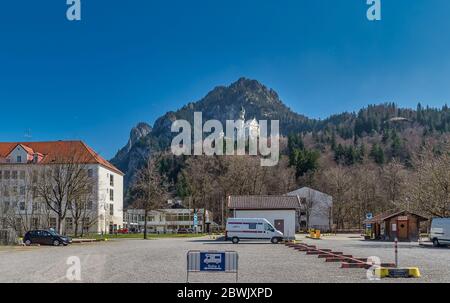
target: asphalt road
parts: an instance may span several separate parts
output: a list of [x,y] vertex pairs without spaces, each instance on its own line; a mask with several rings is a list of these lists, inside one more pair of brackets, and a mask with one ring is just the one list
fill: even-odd
[[[281,245],[275,245],[264,242],[242,242],[238,245],[201,238],[181,239],[135,240],[118,240],[98,243],[80,244],[64,247],[40,247],[0,248],[0,282],[71,282],[66,277],[66,273],[70,267],[67,262],[70,257],[78,257],[81,265],[81,282],[127,282],[140,283],[163,282],[186,282],[186,254],[188,250],[236,250],[239,254],[239,282],[273,283],[282,282],[368,282],[365,269],[341,269],[339,263],[326,263],[315,256],[309,256]],[[400,265],[421,267],[423,277],[419,279],[384,279],[380,282],[450,282],[450,249],[423,248],[409,244],[401,244],[400,253]],[[386,243],[369,243],[345,237],[339,237],[320,241],[308,240],[303,241],[314,243],[323,248],[338,248],[346,253],[362,257],[375,256],[381,257],[383,262],[393,262],[393,245]],[[235,282],[234,274],[207,274],[191,273],[189,282]]]

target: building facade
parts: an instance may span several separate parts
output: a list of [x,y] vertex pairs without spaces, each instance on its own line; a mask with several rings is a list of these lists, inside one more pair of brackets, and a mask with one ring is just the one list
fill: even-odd
[[[174,233],[181,229],[192,229],[195,231],[194,221],[194,209],[175,208],[173,209],[162,209],[149,212],[147,220],[148,233]],[[131,232],[142,232],[145,225],[144,209],[129,209],[124,212],[124,227],[128,229]],[[196,231],[200,233],[207,232],[206,228],[203,229],[205,225],[213,224],[212,219],[212,214],[209,210],[197,209],[195,212],[197,215],[197,224]]]
[[[0,229],[14,228],[20,234],[31,229],[55,228],[60,225],[60,232],[66,234],[75,234],[75,228],[77,234],[86,233],[110,233],[123,227],[123,173],[96,153],[89,147],[81,141],[57,141],[49,142],[0,143]],[[71,173],[82,172],[86,173],[87,187],[86,194],[82,195],[86,202],[61,203],[64,211],[64,217],[58,225],[59,217],[52,207],[56,209],[56,205],[50,205],[44,198],[39,189],[43,188],[43,182],[53,182],[51,186],[55,188],[58,182],[56,172],[61,174],[60,178],[65,180],[67,189],[77,181],[76,177],[66,177]]]
[[294,240],[296,231],[296,212],[300,207],[300,200],[295,196],[228,196],[228,207],[233,218],[265,218],[279,231],[283,232],[285,238]]
[[333,201],[331,196],[308,187],[304,187],[287,194],[289,196],[297,196],[301,203],[301,207],[297,213],[296,224],[298,230],[317,229],[324,231],[331,231],[333,223],[332,212]]

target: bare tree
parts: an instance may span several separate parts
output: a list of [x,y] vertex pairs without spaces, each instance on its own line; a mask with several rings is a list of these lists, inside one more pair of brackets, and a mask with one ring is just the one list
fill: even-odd
[[46,165],[41,168],[39,177],[39,181],[36,186],[36,192],[38,197],[45,202],[46,206],[56,215],[57,221],[57,231],[61,233],[62,222],[66,217],[68,212],[68,208],[70,204],[81,199],[81,197],[85,196],[91,183],[91,179],[88,175],[86,160],[84,157],[76,153],[72,153],[70,157],[54,159],[53,164]]
[[404,206],[407,175],[404,166],[397,160],[395,159],[383,167],[382,172],[381,178],[381,182],[385,190],[385,195],[386,199],[390,204],[396,208],[401,208]]
[[165,189],[164,181],[158,170],[158,159],[155,155],[147,160],[146,164],[137,172],[136,180],[131,189],[130,194],[133,202],[132,206],[137,209],[144,209],[144,239],[148,239],[147,232],[148,228],[147,224],[148,220],[148,216],[150,212],[161,208],[164,202],[167,197]]
[[441,150],[435,153],[432,147],[428,145],[414,158],[414,164],[416,168],[416,172],[413,180],[410,185],[410,200],[414,207],[432,217],[450,217],[450,146],[447,142]]
[[79,230],[81,224],[81,236],[83,236],[85,229],[90,227],[94,225],[98,220],[96,208],[98,208],[96,204],[95,206],[93,200],[93,188],[89,185],[84,192],[80,193],[69,205],[69,209],[71,216],[72,220],[74,235],[77,238]]

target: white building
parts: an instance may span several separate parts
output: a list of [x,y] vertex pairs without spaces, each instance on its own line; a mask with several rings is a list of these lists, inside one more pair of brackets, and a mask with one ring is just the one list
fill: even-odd
[[[194,209],[174,208],[169,209],[162,209],[149,212],[147,219],[147,227],[149,233],[172,233],[176,232],[180,229],[194,229]],[[124,212],[124,227],[128,229],[131,232],[142,232],[145,225],[145,211],[142,209],[129,209]],[[197,209],[195,211],[197,215],[197,232],[202,233],[204,224],[214,224],[212,221],[212,214],[209,210]]]
[[287,194],[289,196],[297,196],[301,202],[301,208],[297,215],[297,229],[307,229],[312,228],[324,231],[330,231],[332,228],[332,197],[324,193],[308,187],[303,187]]
[[295,239],[296,225],[296,212],[300,207],[300,200],[295,196],[228,196],[228,208],[231,212],[231,216],[234,218],[265,218],[278,230],[282,232],[287,239]]
[[[123,173],[81,141],[58,141],[52,142],[0,143],[0,228],[14,228],[21,233],[29,229],[56,228],[57,224],[57,215],[36,192],[36,188],[42,180],[42,172],[49,171],[57,165],[66,167],[74,162],[86,172],[92,182],[89,186],[89,198],[83,211],[82,216],[78,216],[82,222],[78,222],[78,232],[109,233],[122,228],[123,224]],[[61,223],[61,233],[73,234],[76,223],[73,208],[69,203],[65,218]]]

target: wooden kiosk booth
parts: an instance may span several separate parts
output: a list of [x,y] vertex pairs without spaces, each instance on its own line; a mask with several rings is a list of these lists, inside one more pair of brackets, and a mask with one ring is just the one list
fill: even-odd
[[402,210],[404,211],[388,211],[377,215],[370,219],[364,221],[365,224],[372,224],[371,232],[372,231],[371,239],[379,240],[392,241],[397,237],[399,241],[418,241],[420,237],[420,223],[424,221],[428,221],[428,219],[418,214],[408,211]]

